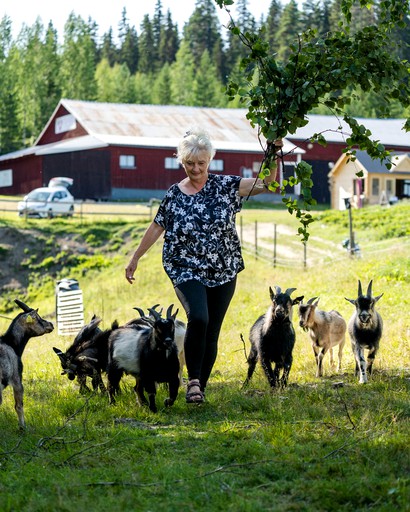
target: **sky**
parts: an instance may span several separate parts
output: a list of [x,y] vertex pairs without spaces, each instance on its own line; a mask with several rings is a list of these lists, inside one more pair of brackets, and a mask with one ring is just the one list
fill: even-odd
[[[40,17],[46,28],[50,20],[62,39],[64,25],[71,11],[82,17],[86,22],[90,16],[99,25],[99,35],[106,33],[111,26],[115,37],[117,33],[118,23],[120,22],[123,8],[126,8],[129,24],[135,27],[139,33],[140,25],[145,14],[149,15],[152,20],[157,0],[62,0],[58,1],[42,0],[0,0],[0,20],[6,14],[12,20],[13,39],[17,36],[24,24],[29,26],[33,25],[37,17]],[[163,14],[169,9],[174,23],[177,23],[180,31],[195,9],[196,0],[162,0]],[[272,0],[248,0],[248,9],[258,22],[262,14],[266,15]],[[226,24],[228,20],[228,15],[215,4],[221,23]],[[235,16],[235,6],[232,6],[231,11]],[[281,3],[286,4],[286,0]]]

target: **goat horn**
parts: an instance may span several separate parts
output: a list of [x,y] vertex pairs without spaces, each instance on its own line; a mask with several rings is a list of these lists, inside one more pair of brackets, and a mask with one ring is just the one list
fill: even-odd
[[168,318],[169,320],[172,316],[172,310],[174,305],[172,304],[168,307],[166,315],[167,320]]
[[362,296],[362,287],[361,282],[362,281],[358,280],[358,297]]
[[142,318],[145,317],[145,313],[144,312],[141,308],[137,307],[134,307],[133,309],[138,311],[138,312]]
[[285,293],[285,294],[290,296],[296,289],[297,288],[288,288]]
[[369,283],[367,290],[367,296],[370,297],[372,296],[372,279]]
[[307,304],[310,305],[318,298],[316,297],[314,297],[310,299],[307,301]]
[[148,308],[148,310],[152,316],[156,321],[160,319],[161,317],[159,313],[154,309],[152,308]]
[[22,310],[26,312],[30,312],[34,310],[28,306],[24,303],[18,299],[15,299],[14,301]]
[[275,289],[276,295],[279,295],[281,292],[281,288],[279,286],[275,285],[274,287]]

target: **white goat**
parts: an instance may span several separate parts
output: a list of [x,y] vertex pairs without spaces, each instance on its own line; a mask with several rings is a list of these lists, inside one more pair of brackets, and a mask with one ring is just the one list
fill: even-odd
[[333,347],[339,346],[338,355],[338,372],[341,368],[343,347],[345,343],[346,323],[342,316],[338,312],[334,310],[328,312],[317,309],[319,298],[314,297],[308,300],[306,304],[300,303],[298,308],[299,324],[303,329],[308,331],[312,344],[317,366],[316,377],[322,377],[323,373],[323,359],[327,351],[329,351],[331,367],[334,367],[333,351]]

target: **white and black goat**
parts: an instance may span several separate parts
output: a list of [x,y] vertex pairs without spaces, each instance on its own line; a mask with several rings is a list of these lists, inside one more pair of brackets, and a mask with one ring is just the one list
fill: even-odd
[[331,366],[334,367],[333,351],[333,347],[338,346],[338,371],[341,371],[343,348],[345,344],[346,326],[346,322],[337,310],[327,311],[329,312],[318,309],[319,298],[313,297],[305,304],[301,302],[298,308],[299,325],[306,331],[308,331],[311,340],[316,362],[316,377],[322,377],[323,373],[323,358],[329,350],[330,362]]
[[99,327],[101,319],[94,315],[89,324],[83,326],[68,349],[64,352],[54,346],[53,349],[59,358],[62,368],[62,375],[67,375],[69,380],[74,380],[76,377],[80,387],[80,393],[90,392],[90,388],[86,384],[87,377],[91,378],[92,387],[95,392],[99,388],[101,392],[106,392],[106,388],[103,382],[101,373],[106,371],[108,360],[108,338],[114,328],[118,327],[115,322],[110,330],[102,331]]
[[[355,376],[359,375],[359,383],[367,383],[367,371],[371,376],[373,363],[378,351],[383,329],[383,323],[381,315],[375,309],[375,305],[382,295],[372,297],[372,279],[370,282],[367,289],[366,295],[363,295],[361,282],[359,279],[358,284],[358,297],[355,299],[346,299],[355,306],[355,311],[351,317],[348,324],[348,330],[351,341],[353,353],[355,358]],[[364,354],[364,349],[368,349],[367,358],[367,363]]]
[[[259,360],[271,387],[274,388],[281,386],[286,387],[293,360],[293,350],[295,342],[295,332],[293,326],[292,319],[293,305],[298,304],[303,298],[303,296],[292,299],[291,294],[297,288],[290,288],[283,292],[280,287],[275,286],[275,292],[269,288],[272,303],[266,313],[258,318],[251,328],[249,338],[250,336],[251,349],[247,359],[248,367],[247,377],[243,385],[244,388],[248,385],[253,374],[258,360]],[[272,361],[275,365],[274,371],[272,368]],[[279,376],[282,370],[282,377]]]
[[[150,308],[149,311],[154,320],[153,322],[136,322],[113,331],[109,339],[109,358],[107,371],[109,399],[111,404],[115,402],[114,396],[119,390],[119,384],[124,372],[135,377],[136,383],[134,389],[138,403],[142,405],[148,405],[151,411],[156,412],[156,383],[164,383],[168,384],[169,397],[164,400],[164,406],[171,406],[176,400],[180,383],[180,366],[177,346],[175,342],[175,320],[178,310],[172,315],[173,304],[168,308],[165,319],[154,309]],[[148,401],[146,398],[144,392],[148,393]]]
[[30,338],[44,335],[53,331],[54,327],[52,323],[44,319],[38,314],[38,310],[33,309],[16,298],[15,303],[24,311],[18,314],[12,321],[5,334],[0,337],[0,405],[2,402],[2,391],[8,385],[12,386],[14,394],[15,404],[15,408],[18,418],[18,422],[21,429],[25,429],[25,422],[23,404],[23,396],[24,390],[22,382],[23,365],[22,360],[22,355],[27,343]]

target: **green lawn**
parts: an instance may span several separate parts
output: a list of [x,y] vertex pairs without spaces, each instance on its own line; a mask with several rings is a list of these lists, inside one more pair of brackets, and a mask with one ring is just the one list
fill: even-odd
[[[207,391],[207,402],[199,406],[186,405],[182,388],[174,407],[163,409],[164,388],[158,388],[159,413],[136,407],[131,376],[123,379],[123,390],[115,406],[109,406],[106,395],[79,396],[77,384],[60,375],[61,368],[52,347],[66,348],[73,339],[53,333],[30,341],[23,356],[27,431],[19,433],[11,389],[5,389],[0,414],[0,510],[36,512],[86,510],[163,512],[178,511],[410,511],[410,470],[410,385],[409,304],[410,300],[409,233],[400,234],[401,219],[408,219],[409,205],[403,209],[371,209],[372,220],[361,219],[365,212],[354,212],[362,253],[361,259],[352,259],[343,251],[323,262],[304,268],[300,261],[275,268],[267,258],[256,259],[251,249],[245,252],[246,269],[239,275],[237,289],[221,333],[218,358]],[[147,224],[134,221],[109,224],[12,220],[0,222],[0,229],[20,228],[42,230],[46,239],[55,241],[28,264],[34,267],[28,294],[17,296],[46,315],[54,314],[54,281],[63,275],[77,278],[83,291],[87,321],[94,313],[103,317],[103,328],[116,319],[122,323],[134,317],[133,306],[145,308],[159,302],[165,306],[178,301],[161,265],[161,243],[142,259],[133,287],[125,281],[123,268]],[[358,385],[349,340],[345,346],[342,372],[335,375],[325,357],[323,378],[316,379],[313,353],[307,334],[298,327],[294,311],[296,338],[293,364],[287,389],[272,393],[259,365],[247,391],[240,389],[246,374],[247,335],[252,324],[269,307],[269,286],[296,287],[298,295],[319,296],[321,309],[338,309],[347,321],[354,309],[344,298],[356,298],[358,278],[366,285],[373,278],[373,294],[384,294],[377,305],[386,326],[372,377],[367,385]],[[55,268],[50,260],[51,248],[65,231],[88,241],[97,253],[81,258],[59,258],[66,263]],[[346,232],[346,212],[323,212],[311,229],[311,235],[339,245]],[[244,224],[276,222],[293,228],[296,222],[285,211],[243,210]],[[2,302],[2,314],[9,317],[18,312]],[[10,320],[0,318],[1,333],[5,331]],[[288,235],[285,243],[294,243],[298,236]]]

